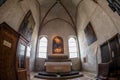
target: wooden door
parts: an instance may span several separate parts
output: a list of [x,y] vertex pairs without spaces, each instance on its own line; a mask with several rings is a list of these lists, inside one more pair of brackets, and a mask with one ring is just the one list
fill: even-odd
[[115,37],[109,41],[111,50],[112,58],[115,58],[119,56],[119,51],[118,53],[119,49],[119,45],[120,47],[117,35],[116,37]]
[[16,71],[16,52],[17,48],[18,36],[16,32],[5,23],[4,23],[0,25],[0,80],[17,80]]
[[102,63],[105,63],[110,61],[111,59],[110,50],[108,44],[108,42],[107,42],[102,45],[101,46],[101,51]]
[[112,38],[109,40],[109,42],[111,50],[112,59],[117,61],[115,61],[116,63],[118,68],[119,67],[120,69],[120,63],[119,65],[120,61],[120,47],[119,38],[119,34],[116,35]]

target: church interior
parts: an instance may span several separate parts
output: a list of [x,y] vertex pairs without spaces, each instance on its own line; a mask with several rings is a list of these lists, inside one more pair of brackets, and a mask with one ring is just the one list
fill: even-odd
[[120,0],[0,0],[0,80],[120,80]]

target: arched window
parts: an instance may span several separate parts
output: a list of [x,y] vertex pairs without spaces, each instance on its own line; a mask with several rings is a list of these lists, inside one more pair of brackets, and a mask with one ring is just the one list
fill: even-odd
[[41,58],[46,58],[47,56],[47,47],[48,41],[46,37],[42,37],[41,39],[40,37],[39,44],[38,49],[39,47],[38,52],[38,57]]
[[71,39],[70,37],[68,41],[69,49],[69,57],[72,58],[76,58],[78,56],[77,53],[77,49],[76,42],[75,38],[71,37]]

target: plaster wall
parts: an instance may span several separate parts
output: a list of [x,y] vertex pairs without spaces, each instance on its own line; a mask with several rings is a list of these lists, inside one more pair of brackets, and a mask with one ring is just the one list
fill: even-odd
[[18,31],[20,25],[26,14],[28,10],[31,10],[33,17],[35,21],[35,26],[32,37],[30,44],[31,46],[30,56],[31,54],[30,59],[30,70],[33,70],[34,68],[34,62],[35,56],[36,44],[38,32],[38,28],[40,23],[40,9],[39,9],[40,7],[37,1],[35,0],[22,0],[24,1],[16,0],[7,0],[0,8],[0,23],[5,22],[9,25],[15,30]]
[[[108,4],[106,0],[98,0],[98,4],[95,3],[91,0],[84,0],[79,4],[78,8],[77,19],[77,29],[79,41],[80,48],[80,52],[82,61],[82,66],[83,70],[89,71],[92,72],[97,72],[97,64],[100,63],[101,63],[101,59],[100,46],[99,48],[100,44],[101,44],[113,36],[117,33],[120,33],[120,26],[119,28],[120,22],[119,23],[120,19],[120,15],[119,17],[118,14],[113,12],[112,11],[108,6]],[[97,41],[96,41],[92,44],[88,46],[84,30],[87,25],[90,21],[93,27],[97,37]],[[86,63],[83,62],[83,58],[86,57],[87,61]],[[96,60],[96,55],[97,57],[98,60]],[[97,49],[98,46],[98,51]]]
[[[70,36],[75,36],[75,33],[71,25],[59,19],[57,19],[52,21],[51,21],[44,26],[43,27],[40,33],[39,37],[42,37],[40,36],[46,35],[48,40],[48,50],[47,48],[48,52],[47,54],[48,56],[51,55],[49,56],[61,55],[65,55],[69,56],[68,45],[68,40]],[[53,39],[55,36],[59,36],[63,38],[64,49],[64,53],[62,54],[53,54],[52,51]],[[44,70],[44,60],[46,59],[40,58],[37,56],[36,59],[36,71]],[[81,68],[80,67],[79,62],[80,62],[79,58],[75,58],[77,59],[72,59],[73,64],[73,66],[74,64],[73,69],[77,70]]]

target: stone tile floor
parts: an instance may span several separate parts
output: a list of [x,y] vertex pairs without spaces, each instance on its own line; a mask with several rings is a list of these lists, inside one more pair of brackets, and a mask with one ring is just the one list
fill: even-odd
[[[63,79],[66,80],[96,80],[95,77],[96,75],[93,73],[86,72],[82,72],[84,76],[83,77],[79,77],[70,79]],[[32,72],[31,73],[31,79],[29,80],[49,80],[47,79],[34,78],[34,75],[38,73]]]

